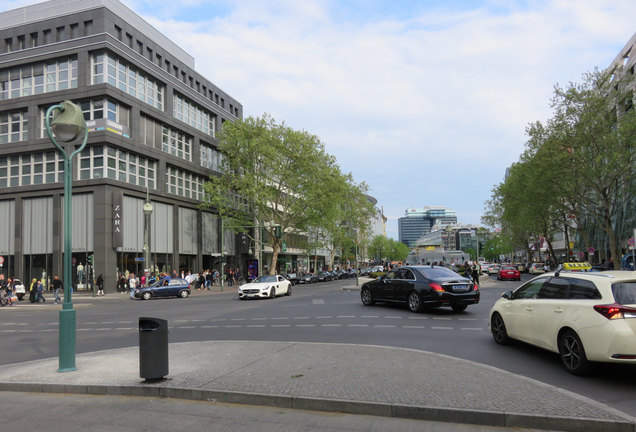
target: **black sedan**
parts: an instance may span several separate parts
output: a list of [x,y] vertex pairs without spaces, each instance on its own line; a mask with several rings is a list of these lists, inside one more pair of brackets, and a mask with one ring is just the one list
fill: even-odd
[[189,284],[187,280],[178,278],[174,278],[166,280],[161,280],[154,283],[147,287],[143,287],[135,291],[134,297],[139,299],[148,300],[154,297],[169,297],[173,296],[176,297],[187,298],[191,293]]
[[361,300],[364,305],[371,306],[377,301],[406,303],[411,311],[418,312],[428,307],[448,306],[457,311],[464,311],[468,305],[479,303],[480,297],[478,285],[450,270],[442,267],[428,266],[410,266],[406,267],[398,267],[388,272],[378,279],[363,284],[361,288]]
[[333,279],[333,275],[329,272],[325,271],[321,271],[323,272],[320,272],[316,275],[318,279],[319,282],[323,282],[332,281]]
[[304,284],[317,283],[319,278],[315,275],[311,273],[307,273],[298,280],[299,285],[300,284]]

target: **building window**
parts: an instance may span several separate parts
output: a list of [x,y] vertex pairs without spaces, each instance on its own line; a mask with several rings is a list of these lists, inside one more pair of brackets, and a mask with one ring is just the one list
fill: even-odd
[[65,27],[63,26],[61,27],[57,27],[56,30],[56,42],[60,42],[65,40]]
[[30,36],[30,46],[33,47],[37,47],[38,45],[38,33],[31,33]]
[[70,38],[73,39],[74,39],[79,37],[79,25],[77,24],[71,24],[70,27]]
[[64,181],[64,162],[57,151],[50,151],[43,153],[25,154],[18,156],[0,157],[0,187],[17,186],[25,186],[29,185],[60,182]]
[[13,68],[0,69],[0,100],[10,99],[37,94],[45,93],[77,87],[78,63],[76,58],[69,58],[44,63],[40,63]]
[[142,42],[138,41],[137,42],[138,53],[142,56],[144,55],[144,47]]
[[213,136],[215,135],[215,129],[214,124],[216,116],[213,114],[199,107],[190,101],[175,93],[173,96],[173,116],[178,119],[201,131],[206,134]]
[[215,148],[205,145],[201,142],[200,149],[200,164],[204,167],[218,172],[222,172],[221,164],[222,158],[222,154]]
[[127,33],[126,32],[126,37],[128,45],[131,48],[133,48],[133,36]]
[[98,84],[106,82],[162,111],[163,109],[163,98],[164,86],[147,77],[125,63],[118,58],[108,53],[92,54],[92,84]]
[[85,36],[89,36],[93,34],[93,21],[91,20],[84,22],[84,32]]
[[119,26],[115,25],[114,26],[116,36],[119,41],[122,41],[122,30]]
[[169,193],[199,200],[202,200],[204,195],[203,182],[204,184],[204,178],[178,169],[173,167],[168,166],[166,169],[166,191]]
[[158,136],[162,133],[162,124],[147,116],[141,115],[140,118],[140,142],[153,148],[157,147]]
[[162,129],[162,150],[173,155],[188,161],[192,161],[191,154],[192,138],[179,131],[170,128],[164,125]]
[[160,54],[156,54],[156,63],[158,67],[161,67],[162,65],[162,56]]
[[24,141],[28,140],[28,126],[27,111],[18,111],[16,112],[9,112],[0,113],[0,144],[8,143],[11,142]]
[[97,100],[84,101],[79,103],[84,115],[86,121],[106,118],[114,122],[125,126],[129,126],[129,108],[107,99],[95,99]]
[[49,29],[43,31],[43,44],[47,45],[52,43],[52,31]]
[[155,177],[156,169],[156,162],[152,160],[122,150],[107,146],[95,146],[84,150],[80,157],[80,179],[89,179],[106,177],[111,179],[154,189],[156,188],[156,181]]
[[22,50],[25,49],[25,36],[22,35],[17,37],[17,48],[18,50]]
[[13,39],[11,38],[6,38],[5,41],[4,52],[7,53],[12,52],[13,50]]

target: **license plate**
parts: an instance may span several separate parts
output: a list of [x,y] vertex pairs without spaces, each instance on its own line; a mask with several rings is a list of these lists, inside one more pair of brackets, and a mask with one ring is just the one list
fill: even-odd
[[459,292],[466,292],[469,290],[469,286],[467,285],[459,285],[454,287],[454,291]]
[[256,295],[252,294],[247,294],[246,297],[253,297]]

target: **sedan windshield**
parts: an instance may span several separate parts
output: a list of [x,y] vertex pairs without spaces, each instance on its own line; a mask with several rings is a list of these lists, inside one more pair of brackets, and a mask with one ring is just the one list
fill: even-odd
[[451,270],[445,268],[437,267],[432,268],[419,268],[418,271],[425,277],[429,279],[434,279],[454,277],[460,277],[459,275]]
[[254,283],[262,283],[277,282],[277,277],[274,275],[267,275],[259,277],[252,282]]
[[517,270],[517,268],[512,266],[506,266],[502,267],[502,270]]

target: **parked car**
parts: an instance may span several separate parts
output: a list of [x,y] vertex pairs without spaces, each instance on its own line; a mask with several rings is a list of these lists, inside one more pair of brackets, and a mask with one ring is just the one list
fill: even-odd
[[488,269],[488,275],[497,274],[498,274],[501,268],[502,267],[498,264],[491,264]]
[[14,279],[13,282],[13,288],[14,288],[16,292],[16,296],[17,296],[19,301],[22,301],[26,293],[26,289],[22,282],[18,279]]
[[340,270],[336,271],[336,272],[338,276],[338,279],[348,279],[349,277],[349,273],[344,270]]
[[191,294],[190,285],[186,279],[176,278],[158,281],[146,287],[140,288],[135,291],[134,297],[145,300],[157,297],[169,297],[173,296],[177,297],[186,298]]
[[542,263],[532,263],[528,268],[528,273],[531,274],[540,274],[544,273],[544,264]]
[[300,284],[304,284],[317,283],[319,278],[315,275],[311,273],[307,273],[298,280],[299,285]]
[[323,282],[332,281],[333,279],[333,275],[330,273],[326,271],[323,271],[316,274],[316,275],[318,279],[318,282]]
[[456,311],[464,311],[468,305],[479,303],[480,293],[477,285],[470,280],[459,275],[451,270],[442,267],[420,266],[405,266],[391,270],[378,279],[367,282],[361,286],[361,298],[363,305],[372,306],[376,301],[405,303],[412,312],[419,312],[428,307],[434,307],[447,306]]
[[482,263],[484,264],[480,264],[481,274],[487,273],[490,266],[490,264],[486,263]]
[[264,275],[255,279],[250,283],[242,285],[238,288],[238,298],[242,300],[250,298],[269,298],[273,299],[277,296],[282,294],[287,296],[291,295],[292,290],[292,286],[291,282],[281,275]]
[[506,279],[519,281],[521,280],[519,271],[515,265],[503,265],[498,273],[497,278],[498,280],[502,280]]
[[582,376],[591,370],[593,362],[636,364],[636,277],[633,272],[616,271],[596,272],[573,272],[564,270],[553,274],[546,274],[535,278],[513,291],[506,291],[490,310],[489,328],[496,343],[506,346],[513,338],[559,354],[562,364],[569,373]]
[[282,276],[289,280],[292,285],[293,286],[299,283],[299,279],[296,274],[297,273],[294,273],[290,274],[283,274]]

